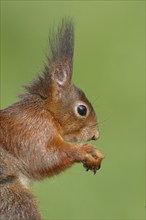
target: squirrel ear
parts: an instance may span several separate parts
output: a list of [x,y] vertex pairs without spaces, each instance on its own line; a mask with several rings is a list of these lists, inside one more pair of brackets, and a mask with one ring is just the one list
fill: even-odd
[[33,81],[31,85],[25,86],[28,92],[32,93],[41,94],[41,96],[46,97],[48,96],[50,88],[50,83],[54,86],[62,87],[70,84],[72,75],[73,63],[74,41],[74,27],[72,19],[67,18],[69,19],[64,18],[56,31],[55,32],[52,30],[49,40],[50,52],[46,66],[43,75],[38,77],[35,81]]
[[71,64],[63,63],[65,64],[59,63],[56,67],[56,64],[54,69],[51,73],[51,77],[52,81],[58,85],[60,87],[62,87],[66,85],[71,83],[72,71],[72,66]]
[[56,82],[59,86],[63,86],[67,83],[69,83],[71,82],[72,72],[73,61],[74,41],[74,27],[73,23],[71,19],[62,19],[62,22],[57,31],[51,34],[49,39],[50,47],[50,53],[51,51],[50,58],[49,66],[50,71],[48,71],[51,75],[52,80]]

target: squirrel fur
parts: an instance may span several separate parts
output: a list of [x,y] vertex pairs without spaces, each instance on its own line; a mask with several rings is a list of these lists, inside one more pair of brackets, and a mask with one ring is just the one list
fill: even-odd
[[63,19],[56,32],[51,35],[50,40],[50,55],[43,74],[30,84],[25,86],[26,92],[21,96],[19,101],[0,111],[0,218],[3,220],[25,220],[27,219],[40,220],[41,218],[36,199],[22,181],[22,176],[30,181],[40,180],[57,174],[71,167],[73,164],[81,162],[86,170],[90,170],[95,173],[100,167],[101,162],[104,157],[101,152],[90,144],[82,144],[79,142],[86,142],[90,140],[96,140],[99,135],[98,125],[95,112],[91,104],[86,97],[83,91],[76,87],[71,81],[73,69],[74,35],[74,28],[72,20],[68,19]]

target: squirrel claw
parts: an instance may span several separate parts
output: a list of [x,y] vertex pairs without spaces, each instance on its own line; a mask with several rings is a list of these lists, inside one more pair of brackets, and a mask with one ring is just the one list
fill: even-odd
[[100,168],[101,166],[100,165],[96,167],[88,168],[84,165],[84,168],[85,166],[87,173],[90,169],[92,171],[94,175],[95,175]]
[[94,174],[95,175],[100,168],[100,164],[99,166],[95,168],[92,170]]
[[93,172],[94,176],[100,168],[102,166],[98,165],[97,167],[94,167],[90,170]]
[[101,168],[101,165],[100,165],[95,169],[98,170]]
[[94,176],[96,174],[97,170],[93,170]]

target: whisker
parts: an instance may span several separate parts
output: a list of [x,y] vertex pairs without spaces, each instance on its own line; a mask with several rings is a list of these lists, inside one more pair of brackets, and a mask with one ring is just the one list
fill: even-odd
[[91,125],[88,127],[93,127],[98,125],[98,123],[96,123]]
[[98,124],[101,124],[99,125],[103,124],[108,121],[111,117],[109,115],[109,117],[103,120],[98,122]]
[[92,102],[93,105],[100,97],[101,96],[99,96],[95,98]]
[[89,126],[90,127],[92,128],[93,127],[104,124],[106,122],[111,118],[109,117],[105,119],[96,123]]

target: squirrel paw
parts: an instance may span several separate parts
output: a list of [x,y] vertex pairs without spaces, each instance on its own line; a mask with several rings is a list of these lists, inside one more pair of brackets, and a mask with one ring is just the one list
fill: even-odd
[[87,145],[83,145],[82,148],[87,154],[86,153],[86,158],[83,162],[83,166],[85,167],[86,171],[91,170],[95,175],[98,169],[99,170],[101,166],[101,163],[104,158],[104,155],[97,149],[91,145],[89,144],[85,144]]

